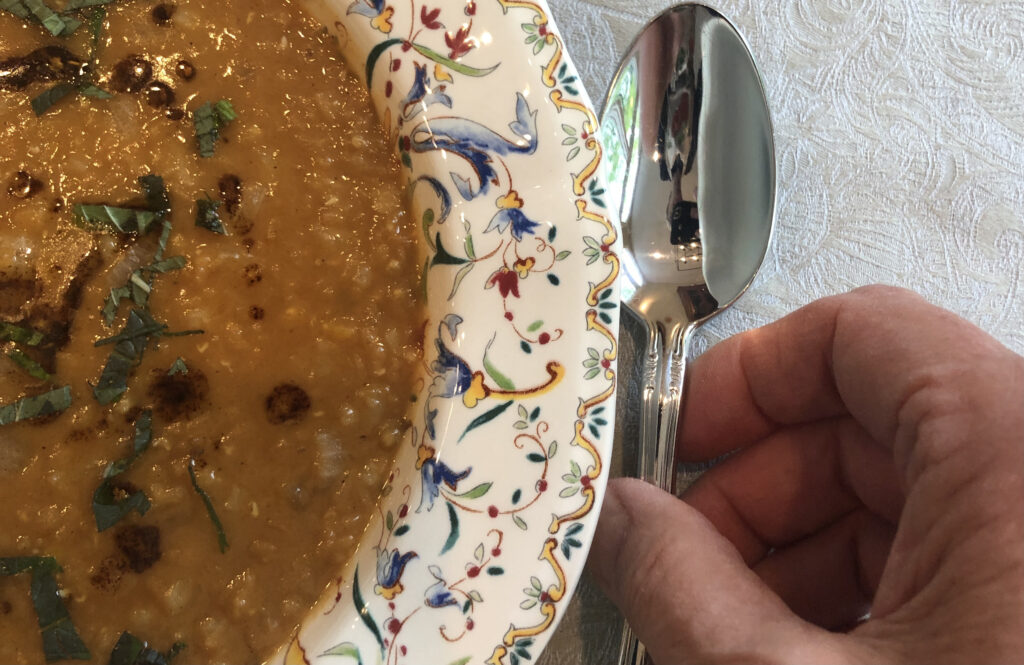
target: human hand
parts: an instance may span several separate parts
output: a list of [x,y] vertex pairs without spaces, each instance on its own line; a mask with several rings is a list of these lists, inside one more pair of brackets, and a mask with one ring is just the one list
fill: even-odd
[[703,475],[680,499],[637,480],[616,478],[609,485],[589,564],[598,583],[624,614],[655,661],[663,665],[687,662],[1007,662],[1024,660],[1024,361],[974,326],[908,292],[886,287],[870,287],[816,302],[772,324],[721,342],[692,364],[678,443],[680,457],[690,462],[738,451]]

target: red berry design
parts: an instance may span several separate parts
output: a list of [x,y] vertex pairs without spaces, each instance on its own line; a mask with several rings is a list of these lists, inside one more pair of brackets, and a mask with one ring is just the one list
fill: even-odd
[[589,476],[585,475],[580,478],[580,484],[584,487],[590,487],[591,485],[591,480]]
[[408,512],[408,504],[402,504],[398,512],[398,517],[400,518],[404,518],[407,516]]
[[390,97],[392,93],[393,89],[393,85],[391,81],[386,82],[385,91],[385,95],[386,97]]
[[541,333],[538,339],[539,344],[544,345],[550,342],[551,339],[549,334],[545,332]]
[[470,618],[471,619],[467,619],[466,625],[466,629],[468,630],[472,630],[474,626],[474,623],[472,619]]
[[388,631],[394,634],[397,634],[401,628],[401,622],[396,618],[390,618],[387,623],[387,627]]
[[601,366],[606,369],[608,369],[609,368],[611,363],[608,359],[603,359],[601,362]]
[[477,566],[473,566],[468,569],[467,574],[468,577],[473,578],[477,577],[480,572],[480,568]]
[[492,556],[497,557],[501,555],[501,549],[497,547],[496,547],[492,549]]
[[539,492],[543,492],[546,491],[547,487],[547,481],[543,479],[540,479],[537,484],[537,488]]
[[499,511],[497,507],[492,505],[488,509],[488,514],[491,518],[495,518],[499,515]]
[[506,311],[504,316],[507,320],[512,321],[514,317],[513,318],[513,314],[514,313]]

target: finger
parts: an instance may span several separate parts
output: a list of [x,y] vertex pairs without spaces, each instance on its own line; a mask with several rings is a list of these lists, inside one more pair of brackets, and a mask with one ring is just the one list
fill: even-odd
[[[880,442],[892,441],[898,425],[898,414],[912,394],[934,383],[937,376],[978,375],[977,361],[997,351],[1005,356],[1012,355],[986,334],[955,315],[935,307],[909,291],[887,287],[867,287],[839,296],[819,300],[765,327],[726,340],[712,348],[693,363],[678,443],[680,457],[687,460],[709,459],[761,439],[779,426],[850,413]],[[986,396],[970,400],[982,405]],[[991,388],[983,393],[991,400]]]
[[852,626],[869,611],[895,535],[895,526],[868,511],[862,509],[851,512],[831,525],[805,539],[773,552],[754,567],[755,571],[776,594],[802,619],[831,630]]
[[815,659],[798,656],[793,650],[820,638],[814,628],[797,618],[773,592],[747,567],[737,552],[700,513],[669,494],[632,478],[610,481],[589,562],[596,581],[623,613],[656,662],[673,663],[688,661],[711,662],[741,662],[765,660],[770,654],[787,662]]
[[862,428],[850,418],[836,418],[784,429],[730,457],[708,471],[683,495],[685,500],[700,511],[737,549],[749,565],[757,562],[769,551],[805,538],[862,505],[895,524],[899,516],[903,500],[898,476],[888,452],[872,440]]

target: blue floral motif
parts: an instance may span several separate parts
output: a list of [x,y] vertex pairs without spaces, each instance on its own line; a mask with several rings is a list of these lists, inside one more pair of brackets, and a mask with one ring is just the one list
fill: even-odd
[[492,155],[531,154],[536,150],[538,143],[536,123],[537,111],[532,111],[522,93],[516,93],[516,118],[508,127],[515,135],[517,140],[511,141],[483,125],[463,118],[449,117],[433,119],[428,125],[420,125],[412,134],[412,148],[417,152],[427,152],[435,150],[444,150],[462,157],[471,165],[479,181],[476,189],[470,180],[455,173],[450,174],[457,189],[464,199],[470,200],[488,192],[491,186],[499,182]]
[[441,483],[453,491],[457,491],[459,481],[465,479],[470,473],[473,467],[468,467],[462,471],[456,472],[444,463],[434,458],[430,458],[424,461],[421,468],[422,489],[421,500],[417,512],[421,510],[425,504],[428,512],[432,509],[435,499],[439,496]]
[[376,594],[391,600],[403,590],[403,586],[400,581],[403,572],[409,561],[418,556],[416,552],[407,552],[402,554],[395,548],[390,550],[384,549],[378,550],[376,570],[377,584],[374,589]]
[[511,231],[514,238],[518,241],[522,241],[524,233],[533,235],[535,230],[540,225],[527,217],[520,208],[502,208],[492,218],[484,232],[497,231],[502,234],[511,224]]
[[430,573],[437,581],[426,589],[425,596],[425,604],[429,607],[437,609],[450,606],[457,605],[459,602],[450,591],[439,567],[435,565],[430,565],[428,569]]
[[431,80],[427,73],[427,66],[423,64],[415,64],[415,77],[409,92],[401,102],[402,118],[406,122],[417,114],[422,112],[425,108],[434,104],[440,104],[448,108],[452,108],[452,101],[450,97],[445,91],[445,86],[439,86],[435,89],[431,87]]
[[347,9],[347,14],[356,14],[368,17],[373,18],[381,14],[385,7],[385,0],[355,0]]

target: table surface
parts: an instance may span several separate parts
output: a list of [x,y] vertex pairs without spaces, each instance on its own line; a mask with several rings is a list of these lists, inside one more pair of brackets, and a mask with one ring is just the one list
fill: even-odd
[[[701,330],[698,349],[741,331],[767,323],[814,299],[875,282],[906,286],[981,326],[1019,354],[1024,349],[1024,3],[945,0],[785,0],[767,3],[750,0],[724,0],[713,5],[740,27],[761,67],[773,116],[779,174],[777,230],[761,274],[735,306]],[[671,2],[626,0],[549,0],[555,19],[592,99],[599,108],[618,60],[642,26]],[[585,575],[549,648],[538,661],[543,665],[615,663],[621,618]],[[631,467],[636,421],[619,408],[613,476]],[[627,321],[623,330],[619,400],[635,399],[635,372],[631,372],[636,325]]]

